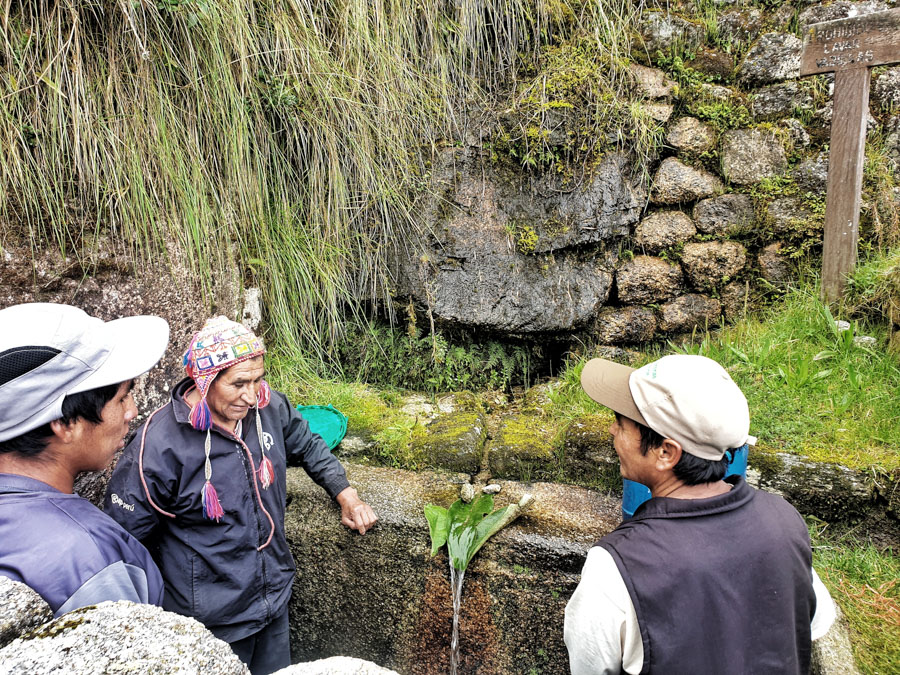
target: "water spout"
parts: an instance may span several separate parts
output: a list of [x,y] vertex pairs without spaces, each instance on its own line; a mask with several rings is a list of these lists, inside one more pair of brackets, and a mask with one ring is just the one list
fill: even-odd
[[465,570],[457,571],[451,561],[450,565],[451,585],[451,593],[453,609],[452,634],[451,641],[451,652],[450,675],[457,675],[459,659],[459,620],[462,590]]

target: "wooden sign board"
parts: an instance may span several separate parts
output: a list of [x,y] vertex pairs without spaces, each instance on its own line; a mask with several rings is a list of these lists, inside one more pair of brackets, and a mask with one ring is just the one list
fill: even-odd
[[822,298],[830,303],[841,300],[848,276],[853,272],[856,262],[870,77],[869,67],[900,61],[900,8],[882,12],[810,25],[806,30],[801,58],[800,76],[831,72],[835,74],[824,231],[822,274]]
[[900,61],[900,8],[861,16],[813,24],[807,27],[802,50],[800,76],[858,68],[866,68]]

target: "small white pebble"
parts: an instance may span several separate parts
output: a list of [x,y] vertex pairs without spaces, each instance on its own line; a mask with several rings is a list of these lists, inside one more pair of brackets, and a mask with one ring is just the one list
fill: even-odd
[[877,342],[876,338],[869,336],[862,335],[854,337],[854,344],[860,347],[866,347],[873,348],[877,346]]
[[851,326],[849,322],[842,320],[835,320],[835,325],[837,329],[841,332],[849,330]]
[[498,484],[489,484],[482,487],[482,492],[486,494],[498,494],[501,490],[501,486]]
[[475,490],[471,483],[466,483],[461,486],[460,491],[460,498],[463,502],[468,503],[472,501],[475,495]]

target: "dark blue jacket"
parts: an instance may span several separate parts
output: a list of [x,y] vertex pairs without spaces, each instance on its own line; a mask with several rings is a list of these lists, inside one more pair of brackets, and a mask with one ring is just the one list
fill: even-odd
[[[343,468],[319,436],[310,432],[306,422],[281,393],[273,391],[270,404],[260,411],[268,455],[274,466],[274,483],[263,491],[256,474],[261,458],[253,408],[243,420],[241,439],[214,425],[211,435],[212,480],[225,515],[220,521],[205,519],[200,494],[204,483],[204,444],[207,433],[195,430],[189,423],[190,409],[183,396],[193,382],[186,378],[173,389],[172,401],[150,418],[143,455],[143,476],[147,487],[142,486],[139,458],[143,425],[125,450],[108,485],[104,508],[108,514],[148,546],[165,579],[164,609],[197,618],[222,640],[233,642],[258,632],[287,606],[295,567],[283,529],[286,504],[286,464],[299,465],[333,498],[349,485]],[[164,515],[152,506],[147,492],[157,507],[175,517]]]
[[640,625],[644,657],[642,673],[709,675],[730,674],[779,675],[808,673],[811,653],[811,623],[816,606],[811,567],[811,551],[807,528],[798,512],[780,497],[751,488],[740,477],[732,476],[725,481],[734,484],[730,492],[704,499],[653,498],[641,505],[635,515],[597,543],[611,554],[628,589]]
[[0,474],[0,575],[27,584],[46,600],[55,616],[82,607],[105,601],[125,600],[162,605],[163,581],[157,568],[144,546],[91,503],[75,494],[63,493],[37,479],[11,474]]

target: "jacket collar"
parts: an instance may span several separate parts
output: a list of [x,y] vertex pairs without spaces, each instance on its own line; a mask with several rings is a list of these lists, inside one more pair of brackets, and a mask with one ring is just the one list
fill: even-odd
[[630,522],[655,518],[679,518],[705,516],[733,510],[749,502],[754,496],[754,491],[741,476],[730,476],[724,480],[733,486],[731,490],[723,494],[701,499],[681,499],[665,497],[652,498],[638,508]]
[[46,492],[61,495],[66,494],[47,484],[39,480],[21,475],[15,474],[0,473],[0,493]]

